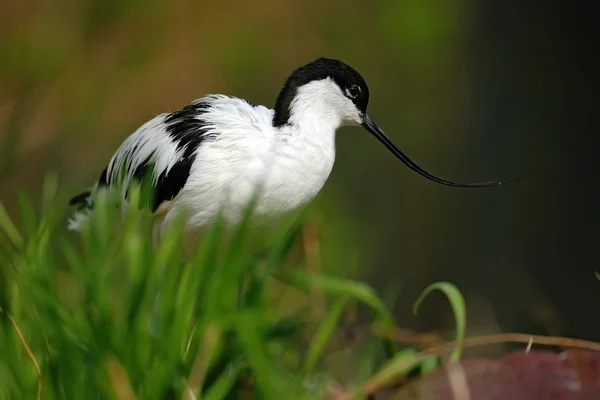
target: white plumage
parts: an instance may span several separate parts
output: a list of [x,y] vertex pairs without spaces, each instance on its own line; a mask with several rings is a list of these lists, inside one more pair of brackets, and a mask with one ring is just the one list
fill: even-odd
[[[204,123],[204,130],[197,133],[205,138],[193,153],[194,159],[186,183],[174,198],[164,202],[155,210],[156,214],[164,214],[165,227],[183,208],[189,211],[188,228],[201,227],[215,217],[221,206],[227,222],[236,223],[258,187],[262,189],[256,203],[255,214],[263,216],[278,215],[297,209],[313,199],[325,183],[333,166],[335,155],[335,132],[342,118],[328,118],[336,113],[324,107],[324,92],[333,88],[333,81],[324,80],[305,87],[296,103],[298,110],[292,113],[295,123],[277,128],[272,125],[274,111],[263,106],[255,106],[242,99],[221,95],[209,95],[193,103],[205,102],[211,105],[207,111],[195,117]],[[185,149],[177,144],[166,131],[165,117],[169,114],[161,114],[143,125],[123,142],[110,161],[107,172],[108,176],[115,176],[119,170],[125,171],[121,182],[121,200],[126,204],[126,190],[133,177],[135,169],[150,158],[154,165],[153,182],[155,186],[161,173],[169,174],[174,165],[182,159]],[[71,219],[70,229],[79,230],[91,209],[83,209]],[[90,199],[99,185],[95,184]]]
[[276,101],[274,109],[253,105],[246,100],[224,95],[209,95],[176,112],[157,116],[143,125],[123,142],[115,153],[98,181],[89,191],[73,198],[70,203],[79,207],[69,222],[69,228],[76,231],[82,228],[93,209],[94,196],[99,186],[119,189],[122,205],[127,206],[127,189],[132,180],[150,173],[156,200],[151,210],[159,217],[161,227],[165,227],[182,210],[186,211],[186,229],[193,233],[212,220],[222,207],[224,216],[229,223],[237,222],[251,199],[257,194],[255,214],[266,217],[281,215],[308,204],[319,192],[328,178],[335,160],[335,132],[341,125],[362,125],[410,168],[429,179],[451,186],[490,186],[505,183],[497,181],[479,184],[460,184],[438,178],[423,170],[396,147],[366,113],[369,97],[368,87],[358,72],[340,61],[321,58],[295,70],[286,81]]

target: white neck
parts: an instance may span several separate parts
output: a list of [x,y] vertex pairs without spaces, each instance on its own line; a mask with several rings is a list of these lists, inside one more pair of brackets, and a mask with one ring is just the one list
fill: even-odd
[[290,110],[289,125],[304,132],[304,134],[325,135],[334,135],[336,130],[344,124],[344,120],[357,113],[356,109],[350,100],[345,97],[338,86],[329,78],[317,81],[314,81],[299,87],[290,105]]

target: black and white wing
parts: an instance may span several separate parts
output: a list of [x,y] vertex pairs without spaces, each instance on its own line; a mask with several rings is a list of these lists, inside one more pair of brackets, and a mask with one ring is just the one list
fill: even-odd
[[146,123],[124,141],[114,155],[96,183],[90,190],[73,197],[69,204],[75,206],[77,210],[69,221],[69,230],[79,230],[92,212],[95,194],[99,187],[118,188],[121,192],[122,202],[126,200],[128,187],[135,180],[151,179],[152,201],[150,208],[154,213],[163,203],[173,199],[185,185],[198,149],[202,142],[211,137],[207,132],[207,123],[204,117],[211,106],[212,97],[207,96],[176,112],[159,115]]

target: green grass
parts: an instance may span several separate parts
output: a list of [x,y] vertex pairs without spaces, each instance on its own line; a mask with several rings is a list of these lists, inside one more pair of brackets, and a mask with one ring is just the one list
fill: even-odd
[[[269,229],[253,225],[250,212],[239,226],[229,229],[218,219],[207,231],[196,253],[184,262],[179,247],[181,232],[177,223],[157,248],[152,246],[152,217],[133,206],[123,217],[106,196],[100,196],[90,228],[78,235],[65,231],[65,199],[57,195],[58,181],[50,175],[46,180],[40,205],[19,194],[19,216],[12,219],[0,203],[0,342],[0,399],[140,399],[195,398],[215,400],[229,398],[327,399],[330,388],[338,383],[355,398],[365,398],[366,390],[375,390],[419,367],[428,372],[437,366],[436,357],[422,357],[415,349],[404,349],[385,338],[373,334],[359,351],[356,375],[342,382],[325,363],[347,309],[359,303],[372,311],[372,325],[393,328],[395,323],[392,313],[372,288],[361,282],[307,271],[304,258],[297,255],[297,243],[308,217],[302,215]],[[425,290],[441,289],[449,298],[456,314],[458,339],[464,335],[465,311],[460,293],[449,283],[437,283]],[[277,308],[280,290],[293,291],[299,306],[292,310]],[[311,312],[311,296],[315,291],[325,297],[325,310],[321,315]],[[131,200],[135,204],[140,192],[133,190]],[[154,314],[155,329],[149,329]],[[453,359],[459,356],[459,349],[455,349]]]

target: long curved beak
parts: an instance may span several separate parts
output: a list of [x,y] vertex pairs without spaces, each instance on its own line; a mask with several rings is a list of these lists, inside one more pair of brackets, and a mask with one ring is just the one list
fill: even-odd
[[533,171],[531,171],[519,176],[506,180],[496,180],[487,182],[469,183],[460,183],[446,180],[435,176],[425,170],[412,160],[396,146],[375,122],[366,114],[363,117],[362,126],[380,141],[391,152],[407,166],[412,170],[424,177],[440,184],[456,187],[484,187],[497,186],[517,180]]

